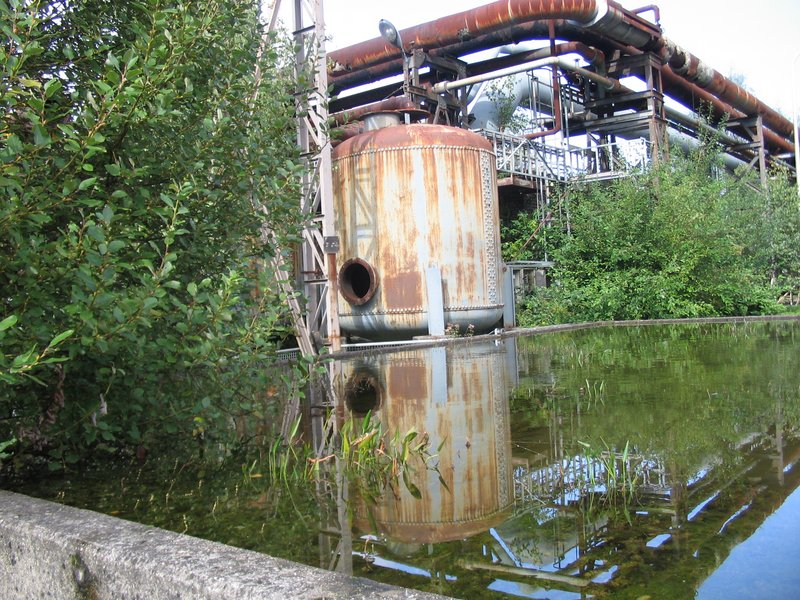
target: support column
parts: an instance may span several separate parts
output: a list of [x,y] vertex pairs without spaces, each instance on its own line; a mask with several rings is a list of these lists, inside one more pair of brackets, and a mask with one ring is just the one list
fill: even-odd
[[294,0],[295,43],[297,48],[296,69],[298,83],[310,78],[312,84],[309,88],[297,90],[298,144],[306,167],[303,183],[301,208],[306,219],[303,235],[299,281],[307,302],[306,322],[318,347],[321,343],[325,336],[333,351],[339,350],[341,345],[337,301],[338,289],[336,259],[339,245],[334,226],[331,155],[332,149],[328,133],[328,88],[325,43],[325,26],[322,0]]

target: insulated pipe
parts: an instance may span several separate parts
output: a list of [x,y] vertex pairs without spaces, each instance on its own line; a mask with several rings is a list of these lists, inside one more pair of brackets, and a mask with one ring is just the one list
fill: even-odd
[[[679,77],[676,83],[693,94],[696,89],[706,89],[736,110],[731,113],[761,114],[766,127],[784,137],[779,147],[792,151],[795,145],[786,141],[793,136],[793,127],[787,119],[709,66],[698,58],[662,36],[659,28],[639,17],[631,11],[626,11],[613,1],[591,0],[530,0],[526,2],[512,0],[508,2],[498,2],[404,30],[401,36],[411,41],[408,47],[441,48],[457,55],[463,50],[492,47],[492,41],[502,43],[543,34],[540,19],[567,19],[572,21],[557,21],[561,36],[568,30],[569,38],[605,37],[612,44],[637,48],[657,49]],[[399,70],[391,61],[400,57],[400,52],[378,38],[328,54],[334,65],[331,76],[335,86],[340,87]],[[374,70],[355,77],[346,71],[360,71],[365,69]],[[777,136],[767,135],[773,145]],[[335,79],[341,75],[341,85]]]
[[[622,40],[638,48],[647,48],[660,38],[660,28],[625,10],[613,0],[501,0],[403,30],[399,34],[406,44],[405,51],[419,48],[427,50],[449,46],[467,41],[473,37],[490,33],[523,23],[552,19],[567,19],[599,32]],[[334,79],[338,74],[350,71],[356,71],[399,58],[402,52],[380,37],[328,53],[328,59],[333,65],[330,74]]]
[[661,54],[665,61],[674,72],[690,82],[706,90],[737,109],[748,115],[761,114],[765,124],[776,132],[791,138],[793,129],[789,120],[729,79],[692,54],[665,37],[662,37],[663,49]]
[[561,57],[550,57],[493,72],[451,81],[444,81],[436,84],[430,89],[435,93],[441,93],[482,82],[515,74],[546,66],[554,65],[579,74],[602,85],[608,90],[620,93],[630,91],[617,80],[603,76],[573,64]]
[[352,109],[339,112],[331,115],[334,125],[341,125],[358,120],[370,113],[392,111],[415,111],[418,109],[412,99],[405,96],[396,96],[380,101],[365,105]]

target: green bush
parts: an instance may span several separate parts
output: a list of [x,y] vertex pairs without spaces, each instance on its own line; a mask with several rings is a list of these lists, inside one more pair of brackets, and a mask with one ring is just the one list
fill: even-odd
[[[286,322],[282,300],[268,292],[271,273],[255,267],[254,258],[275,249],[259,247],[260,220],[249,200],[254,194],[269,207],[272,227],[286,240],[295,239],[298,220],[292,88],[274,41],[259,58],[258,1],[220,0],[206,2],[93,0],[78,2],[0,2],[2,29],[0,94],[3,116],[0,130],[0,288],[2,294],[0,350],[0,442],[16,438],[15,452],[47,452],[54,465],[75,461],[89,451],[148,443],[155,435],[205,434],[214,422],[225,425],[241,406],[254,402],[243,386],[261,386]],[[258,82],[253,74],[257,59],[266,76]]]
[[[797,226],[788,231],[785,218],[769,224],[759,217],[768,202],[775,204],[775,194],[760,194],[728,176],[711,177],[719,157],[705,148],[689,156],[677,155],[646,172],[604,184],[576,185],[568,190],[570,224],[555,222],[564,234],[558,247],[550,251],[556,267],[551,271],[552,289],[536,291],[523,302],[519,321],[524,325],[582,321],[703,317],[774,312],[776,295],[765,275],[779,245],[766,245],[762,238],[768,235],[797,241]],[[783,261],[784,251],[777,260],[788,278],[790,261]],[[767,234],[770,226],[781,233]]]

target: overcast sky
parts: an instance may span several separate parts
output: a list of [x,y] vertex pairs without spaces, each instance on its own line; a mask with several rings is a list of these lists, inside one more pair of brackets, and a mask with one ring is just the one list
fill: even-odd
[[[746,85],[763,101],[787,115],[791,115],[792,62],[800,52],[800,0],[663,0],[655,2],[660,8],[662,29],[666,35],[725,75],[736,73],[744,76]],[[377,22],[382,18],[388,19],[400,29],[435,19],[442,16],[489,3],[484,0],[324,0],[324,9],[330,50],[378,36]],[[630,9],[650,4],[651,0],[635,2],[622,0],[621,5]],[[282,14],[291,15],[292,0],[283,0]],[[800,59],[794,76],[800,79]],[[653,15],[649,12],[642,16],[651,19]]]

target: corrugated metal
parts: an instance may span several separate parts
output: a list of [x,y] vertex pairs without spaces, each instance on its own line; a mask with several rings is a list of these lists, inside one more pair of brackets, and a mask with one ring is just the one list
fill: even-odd
[[341,143],[333,152],[333,181],[336,210],[336,227],[341,239],[340,258],[342,262],[359,259],[372,266],[379,282],[371,298],[363,304],[350,303],[340,296],[340,323],[343,332],[373,339],[400,339],[427,333],[428,317],[425,271],[427,267],[439,267],[442,275],[445,324],[458,325],[463,332],[471,324],[479,331],[490,329],[502,316],[501,264],[495,162],[490,143],[477,134],[457,128],[425,124],[414,124],[390,127],[362,134]]
[[[375,387],[379,401],[369,404],[362,403],[357,418],[368,410],[380,420],[386,432],[404,435],[412,429],[428,436],[432,452],[442,443],[438,456],[439,471],[449,490],[442,486],[435,471],[426,470],[418,463],[412,480],[421,492],[421,499],[415,499],[400,481],[396,495],[388,490],[375,506],[360,505],[356,512],[355,526],[363,531],[371,531],[371,521],[377,524],[379,532],[395,542],[428,543],[459,539],[482,532],[504,520],[513,501],[513,490],[506,353],[515,351],[513,341],[498,344],[492,342],[437,348],[419,349],[377,356],[367,360],[344,365],[345,389],[355,389],[352,382],[368,382]],[[343,394],[349,405],[351,400],[346,390]],[[373,520],[367,519],[367,510],[371,511]]]

